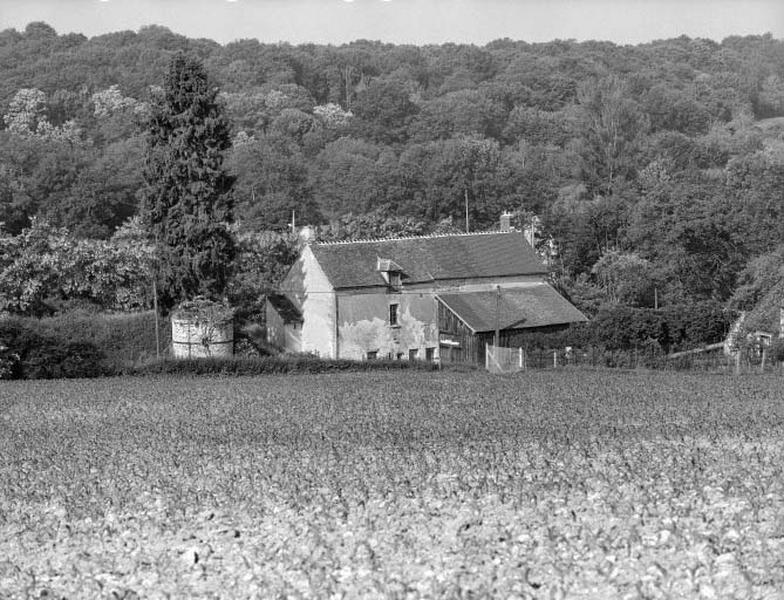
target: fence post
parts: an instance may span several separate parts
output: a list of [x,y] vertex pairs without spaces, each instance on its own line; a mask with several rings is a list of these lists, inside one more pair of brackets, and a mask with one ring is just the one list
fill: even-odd
[[518,361],[518,365],[520,370],[524,369],[523,368],[523,348],[519,346]]
[[557,350],[553,350],[553,367],[556,368],[557,368]]

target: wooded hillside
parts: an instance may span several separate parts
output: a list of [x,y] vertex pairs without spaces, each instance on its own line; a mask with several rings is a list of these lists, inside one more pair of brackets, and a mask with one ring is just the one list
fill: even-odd
[[143,179],[144,120],[149,110],[150,86],[160,86],[172,55],[182,50],[197,56],[221,91],[234,143],[227,162],[235,177],[235,215],[243,230],[284,230],[295,209],[298,223],[323,224],[337,219],[360,234],[430,231],[447,218],[462,231],[467,197],[471,230],[495,227],[502,210],[514,210],[521,227],[536,213],[542,220],[541,240],[552,237],[557,249],[554,277],[585,310],[607,300],[637,306],[732,297],[741,271],[752,259],[774,252],[784,237],[784,41],[767,36],[730,37],[721,42],[683,37],[629,47],[603,42],[555,41],[539,45],[500,39],[483,47],[449,44],[417,47],[360,41],[340,46],[269,44],[247,39],[222,46],[209,40],[191,40],[158,26],[90,38],[74,34],[60,35],[45,23],[32,23],[23,31],[0,31],[0,218],[8,235],[18,233],[37,215],[82,237],[107,238],[139,209]]

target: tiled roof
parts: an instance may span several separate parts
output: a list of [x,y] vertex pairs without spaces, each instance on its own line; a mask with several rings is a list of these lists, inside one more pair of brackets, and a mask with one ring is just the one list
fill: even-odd
[[509,329],[530,328],[586,321],[586,317],[548,284],[543,283],[535,285],[518,288],[502,288],[499,303],[496,291],[446,294],[440,294],[436,297],[475,332],[484,332],[493,331],[496,327],[496,319],[498,314],[499,329]]
[[407,284],[452,279],[546,274],[546,268],[520,232],[494,233],[465,234],[318,244],[311,245],[311,249],[334,288],[345,288],[384,285],[385,281],[377,269],[379,258],[393,260],[407,276]]

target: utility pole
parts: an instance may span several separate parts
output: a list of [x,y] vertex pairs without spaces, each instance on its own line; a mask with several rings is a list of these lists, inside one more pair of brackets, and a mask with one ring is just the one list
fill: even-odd
[[469,233],[469,208],[468,189],[466,188],[464,189],[465,205],[465,221],[466,233]]
[[159,272],[159,250],[158,235],[156,231],[155,236],[155,256],[152,268],[152,281],[153,305],[155,316],[154,326],[156,345],[156,359],[160,360],[160,335],[159,312],[157,293],[157,276]]
[[530,223],[529,242],[532,248],[535,248],[534,244],[535,242],[535,216],[536,215],[532,214],[530,219]]
[[496,348],[496,353],[500,343],[500,310],[501,290],[500,285],[497,286],[496,301],[496,312],[495,327],[494,344]]
[[152,282],[153,304],[155,315],[154,327],[156,344],[156,359],[160,360],[160,336],[159,313],[157,295],[157,289],[156,276],[154,273]]

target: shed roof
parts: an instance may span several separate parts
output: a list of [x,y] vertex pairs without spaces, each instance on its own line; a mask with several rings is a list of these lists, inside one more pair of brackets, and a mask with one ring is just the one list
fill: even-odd
[[287,323],[298,322],[303,322],[303,316],[301,311],[293,301],[291,297],[285,294],[268,294],[267,299],[268,303],[275,309],[286,324]]
[[385,285],[385,281],[378,269],[379,258],[392,260],[408,277],[408,283],[418,283],[449,279],[546,274],[546,266],[525,239],[521,232],[494,232],[487,233],[448,235],[316,244],[311,245],[311,250],[334,288],[346,288]]
[[531,328],[587,321],[585,316],[548,284],[542,283],[531,286],[501,290],[500,302],[496,291],[447,294],[439,294],[437,298],[475,332],[486,332],[495,330],[497,319],[499,329],[512,329]]

